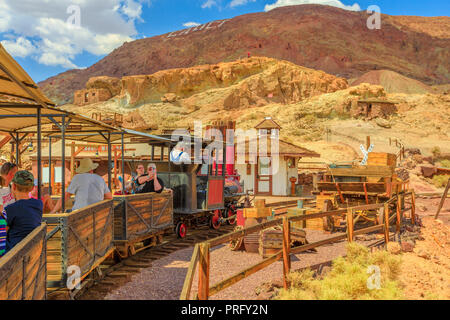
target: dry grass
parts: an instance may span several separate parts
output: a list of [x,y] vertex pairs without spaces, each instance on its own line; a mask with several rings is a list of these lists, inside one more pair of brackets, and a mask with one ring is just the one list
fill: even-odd
[[446,186],[448,182],[449,176],[447,175],[437,175],[433,177],[432,181],[434,185],[438,188],[442,188],[446,187]]
[[[402,290],[397,280],[400,273],[401,258],[397,256],[392,255],[386,251],[379,251],[372,253],[366,248],[358,244],[349,244],[347,247],[347,258],[340,257],[334,261],[331,271],[322,278],[315,278],[314,273],[310,270],[306,270],[299,273],[292,273],[289,277],[291,288],[288,290],[281,290],[277,298],[280,300],[397,300],[403,298]],[[373,265],[378,266],[381,271],[381,288],[370,290],[367,284],[370,274],[367,273],[368,267]]]

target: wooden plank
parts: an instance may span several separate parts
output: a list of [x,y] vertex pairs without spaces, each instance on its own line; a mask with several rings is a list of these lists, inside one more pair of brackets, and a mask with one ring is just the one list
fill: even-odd
[[257,272],[263,269],[277,261],[282,257],[283,253],[281,249],[279,252],[273,255],[257,264],[246,269],[234,275],[233,276],[218,283],[209,289],[209,295],[212,296],[221,291],[229,287],[243,279],[244,279]]
[[190,296],[193,280],[197,266],[197,265],[199,258],[199,244],[196,244],[194,248],[193,254],[189,265],[185,280],[182,291],[180,296],[180,300],[190,300]]
[[354,213],[353,209],[349,208],[347,211],[347,235],[348,239],[347,239],[349,243],[353,242],[354,236],[354,228],[353,223],[354,225],[353,217],[353,213]]
[[385,240],[386,246],[389,242],[389,204],[386,203],[384,206],[384,228]]
[[198,296],[199,300],[208,300],[209,296],[209,282],[210,260],[210,248],[209,243],[205,242],[200,244],[199,265],[199,277],[198,292]]
[[443,195],[438,208],[437,212],[435,216],[435,219],[438,219],[440,212],[444,204],[446,199],[449,192],[450,186],[450,177],[449,179]]
[[284,288],[288,290],[288,287],[287,278],[290,272],[291,267],[290,250],[291,243],[290,238],[290,222],[288,217],[284,217],[283,220],[283,280]]

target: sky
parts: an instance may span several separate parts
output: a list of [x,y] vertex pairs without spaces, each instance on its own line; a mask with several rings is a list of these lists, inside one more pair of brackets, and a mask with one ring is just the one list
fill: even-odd
[[163,34],[216,20],[228,19],[243,14],[268,11],[280,6],[311,3],[331,5],[353,11],[365,10],[372,5],[377,5],[385,15],[450,16],[450,0],[430,0],[425,2],[421,0],[307,0],[0,0],[0,42],[31,76],[36,83],[70,69],[88,67],[97,62],[127,41]]

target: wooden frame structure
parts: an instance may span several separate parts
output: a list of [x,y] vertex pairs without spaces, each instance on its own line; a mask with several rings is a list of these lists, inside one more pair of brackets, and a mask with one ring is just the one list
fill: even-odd
[[46,252],[46,235],[47,227],[44,223],[30,234],[3,257],[0,260],[0,300],[46,300],[47,259]]
[[[181,295],[179,300],[190,300],[193,280],[197,266],[199,271],[198,284],[198,293],[195,299],[200,300],[208,300],[208,298],[272,264],[273,263],[282,259],[283,263],[283,271],[284,287],[288,288],[287,276],[291,269],[290,255],[300,253],[325,245],[345,240],[352,242],[355,236],[380,231],[384,231],[385,241],[386,245],[390,240],[390,231],[391,223],[395,221],[396,228],[396,232],[399,232],[404,213],[411,210],[411,221],[415,225],[415,200],[414,191],[410,191],[404,194],[392,197],[391,199],[384,203],[359,206],[343,209],[313,214],[304,216],[284,217],[257,225],[231,233],[196,245],[192,257],[187,273]],[[283,225],[283,249],[277,253],[265,259],[259,263],[244,270],[216,284],[211,287],[209,283],[210,257],[210,253],[211,248],[236,240],[248,235],[281,224]],[[290,227],[291,223],[326,217],[342,216],[346,215],[347,227],[346,234],[337,235],[327,239],[294,248],[290,248]],[[358,230],[354,230],[354,222],[355,212],[359,210],[380,210],[384,217],[382,222],[370,227]],[[401,209],[402,202],[407,195],[411,197],[411,208]],[[393,206],[397,209],[391,214]]]

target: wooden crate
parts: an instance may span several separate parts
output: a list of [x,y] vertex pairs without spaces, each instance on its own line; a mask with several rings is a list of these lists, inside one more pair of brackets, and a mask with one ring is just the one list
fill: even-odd
[[371,152],[373,153],[369,153],[367,164],[369,166],[383,166],[396,167],[397,157],[395,154],[385,153],[375,153]]
[[[293,217],[302,216],[306,214],[307,209],[303,208],[289,208],[287,211],[287,216],[289,217]],[[306,221],[299,221],[297,222],[292,222],[292,226],[298,228],[302,229],[306,228]]]
[[244,217],[247,218],[264,218],[268,217],[272,215],[272,210],[269,206],[269,208],[245,208],[244,211]]
[[[283,245],[283,232],[281,227],[277,227],[275,228],[268,229],[260,232],[259,243],[259,254],[265,258],[277,253],[282,249]],[[291,244],[302,245],[307,244],[306,237],[306,233],[304,230],[293,227],[291,227]]]
[[169,229],[173,229],[173,198],[172,193],[167,190],[159,194],[154,193],[120,196],[114,197],[114,243],[121,253],[122,256],[127,256],[129,247],[133,253],[135,249],[134,246],[146,240],[151,240],[153,244],[160,242],[163,234]]
[[13,249],[0,259],[0,300],[46,300],[46,269],[47,265],[46,252],[46,235],[47,227],[45,223],[37,228],[18,244]]
[[[325,230],[324,226],[324,222],[323,218],[317,218],[315,219],[310,219],[306,220],[306,227],[307,229],[318,230],[322,231]],[[310,209],[306,211],[306,215],[314,214],[319,213],[322,211],[318,209]]]
[[66,288],[68,275],[67,273],[69,266],[76,266],[80,268],[81,274],[81,280],[83,279],[108,256],[114,251],[113,238],[113,200],[106,200],[68,214],[44,215],[43,219],[48,224],[49,234],[49,238],[47,242],[47,286],[50,288]]
[[331,195],[317,195],[316,198],[316,208],[320,210],[320,211],[324,211],[325,202],[329,200],[333,203],[332,204],[333,208],[337,208],[338,206],[337,198],[335,194]]

